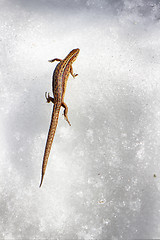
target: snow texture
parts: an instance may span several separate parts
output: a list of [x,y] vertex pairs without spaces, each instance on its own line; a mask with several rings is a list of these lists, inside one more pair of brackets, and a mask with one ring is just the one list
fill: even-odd
[[[160,238],[160,20],[160,4],[158,0],[60,0],[0,0],[0,130],[1,134],[0,147],[0,239],[10,240],[15,239],[54,239],[65,240],[82,239],[86,240],[93,239],[149,239]],[[47,104],[44,95],[46,91],[51,92],[51,79],[56,63],[48,63],[48,59],[63,58],[74,48],[80,48],[80,53],[73,67],[74,72],[79,74],[76,79],[69,77],[66,91],[65,100],[69,108],[68,116],[72,126],[70,127],[64,119],[61,111],[58,125],[42,188],[39,188],[43,155],[49,126],[52,108],[52,103]]]

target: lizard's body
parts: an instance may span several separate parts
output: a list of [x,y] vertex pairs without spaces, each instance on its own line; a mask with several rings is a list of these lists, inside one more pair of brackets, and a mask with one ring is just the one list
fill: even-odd
[[58,122],[58,119],[61,106],[64,107],[64,116],[66,120],[69,124],[70,126],[70,123],[67,116],[68,108],[67,106],[64,102],[64,98],[66,87],[67,82],[70,72],[73,77],[74,77],[78,75],[79,74],[73,74],[72,63],[75,61],[80,50],[78,49],[73,49],[63,60],[56,58],[52,60],[49,60],[49,62],[60,61],[56,67],[53,74],[53,78],[52,85],[54,98],[50,97],[49,93],[47,98],[47,95],[46,97],[48,104],[51,100],[54,103],[52,115],[49,132],[48,131],[48,136],[47,140],[43,159],[42,172],[42,176],[40,186],[41,187],[43,180],[48,160],[51,148],[55,133]]

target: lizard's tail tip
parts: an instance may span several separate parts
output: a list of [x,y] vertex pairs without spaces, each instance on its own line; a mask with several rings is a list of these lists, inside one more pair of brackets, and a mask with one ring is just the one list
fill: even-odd
[[39,187],[40,188],[42,186],[43,178],[42,176],[41,181]]

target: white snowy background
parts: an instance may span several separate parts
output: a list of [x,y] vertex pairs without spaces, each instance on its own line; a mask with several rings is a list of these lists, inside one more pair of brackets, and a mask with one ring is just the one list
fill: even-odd
[[[0,175],[0,239],[63,239],[109,239],[113,240],[124,239],[146,239],[160,238],[160,2],[156,0],[60,0],[0,0]],[[68,114],[72,127],[63,118],[61,111],[58,125],[42,188],[39,187],[44,149],[49,126],[52,108],[52,103],[47,104],[44,95],[45,91],[52,92],[51,84],[53,71],[57,63],[48,63],[48,59],[63,58],[74,48],[80,48],[79,56],[73,66],[74,72],[79,74],[76,79],[69,77],[66,92],[65,101],[70,109]]]

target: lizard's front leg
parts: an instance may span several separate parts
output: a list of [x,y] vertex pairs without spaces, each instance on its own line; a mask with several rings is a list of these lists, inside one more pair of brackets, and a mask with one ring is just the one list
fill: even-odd
[[67,114],[68,112],[68,108],[66,103],[62,102],[61,106],[64,107],[64,117],[66,121],[67,121],[70,126],[71,126],[70,122],[69,122]]
[[47,101],[47,103],[50,103],[50,100],[53,104],[55,102],[54,99],[55,98],[50,97],[49,92],[47,97],[47,92],[45,92],[45,97]]
[[77,75],[79,74],[74,74],[73,72],[73,68],[71,64],[70,68],[70,72],[74,79]]
[[48,62],[52,62],[51,63],[55,61],[62,61],[62,60],[58,58],[54,58],[56,59],[48,60]]

